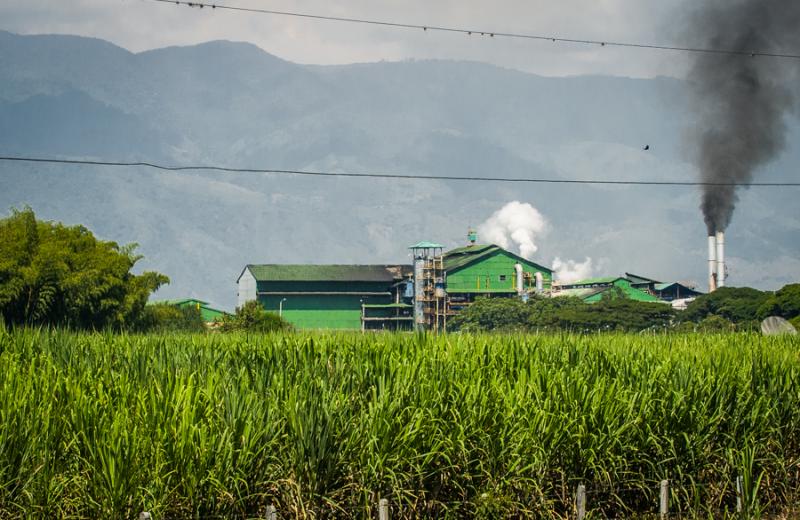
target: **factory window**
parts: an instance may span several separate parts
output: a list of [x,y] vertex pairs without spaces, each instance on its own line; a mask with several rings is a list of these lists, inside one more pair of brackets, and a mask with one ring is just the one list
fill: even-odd
[[499,281],[506,281],[506,275],[499,275]]

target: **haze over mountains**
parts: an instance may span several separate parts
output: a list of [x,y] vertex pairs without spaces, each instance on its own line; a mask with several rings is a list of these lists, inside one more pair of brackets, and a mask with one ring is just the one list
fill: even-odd
[[[292,64],[245,43],[217,42],[134,54],[101,40],[68,36],[21,36],[0,31],[0,155],[23,155],[283,169],[528,178],[694,180],[694,171],[681,150],[684,129],[692,123],[681,80],[598,77],[547,78],[473,62],[431,61],[318,66]],[[0,163],[0,207],[29,205],[43,218],[85,224],[103,239],[139,243],[143,268],[159,270],[173,279],[158,297],[194,296],[231,309],[236,301],[236,278],[246,263],[391,263],[408,261],[406,246],[423,239],[454,246],[463,244],[468,226],[477,226],[509,200],[534,204],[549,222],[549,233],[539,238],[535,260],[548,266],[556,256],[578,260],[592,256],[596,274],[618,274],[628,271],[665,280],[705,280],[705,233],[696,189],[675,187],[619,187],[304,177],[275,174],[174,173],[138,168],[117,169]],[[744,192],[727,237],[731,284],[773,289],[800,277],[800,214],[797,189],[753,188]],[[800,157],[797,120],[792,120],[788,152],[759,176],[759,180],[796,181]]]

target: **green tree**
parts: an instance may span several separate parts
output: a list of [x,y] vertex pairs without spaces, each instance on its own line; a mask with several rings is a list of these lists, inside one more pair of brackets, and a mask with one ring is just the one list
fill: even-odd
[[700,332],[712,333],[729,332],[733,331],[736,327],[734,323],[724,317],[716,315],[709,315],[699,322],[696,329]]
[[640,331],[650,328],[663,329],[671,326],[676,312],[668,305],[657,303],[639,302],[617,295],[617,297],[603,299],[599,303],[588,304],[576,297],[534,298],[526,304],[515,298],[480,298],[450,322],[454,329],[468,331],[513,330],[567,330],[587,332],[618,330],[625,331]]
[[687,309],[681,314],[681,320],[699,323],[707,317],[713,315],[719,316],[735,324],[749,322],[758,319],[760,310],[769,297],[767,293],[750,288],[722,287],[713,292],[700,296],[688,305]]
[[758,316],[760,320],[770,316],[779,316],[788,320],[800,315],[800,284],[790,284],[785,286],[767,298],[765,302],[758,308]]
[[484,297],[478,299],[450,321],[448,325],[454,330],[460,330],[472,332],[496,330],[508,331],[526,329],[529,314],[529,310],[526,304],[517,298],[498,298]]
[[529,301],[529,309],[528,324],[531,329],[559,329],[561,326],[561,316],[567,314],[580,311],[591,305],[576,297],[559,297],[555,298],[545,297],[535,297]]
[[143,331],[164,332],[203,332],[207,330],[200,311],[196,306],[189,306],[181,307],[164,303],[155,303],[157,304],[147,305],[139,329]]
[[136,276],[130,271],[142,257],[134,254],[135,244],[120,247],[114,242],[97,240],[84,226],[65,226],[59,223],[37,221],[34,212],[29,209],[13,210],[10,217],[0,220],[0,314],[8,324],[41,324],[66,325],[77,328],[96,329],[108,327],[123,328],[136,326],[142,318],[147,299],[151,293],[170,280],[166,276],[151,271]]
[[599,302],[580,306],[573,306],[555,314],[555,318],[558,328],[569,330],[589,332],[594,331],[640,331],[648,329],[663,329],[671,326],[675,313],[671,306],[661,303],[641,302],[617,296],[603,299]]
[[270,332],[292,329],[291,324],[276,314],[266,311],[258,301],[253,300],[247,302],[242,306],[236,308],[236,313],[232,316],[226,316],[221,323],[219,330],[223,332],[239,331],[258,332]]
[[798,316],[794,318],[788,321],[790,321],[790,322],[795,328],[799,333],[800,331],[800,316]]

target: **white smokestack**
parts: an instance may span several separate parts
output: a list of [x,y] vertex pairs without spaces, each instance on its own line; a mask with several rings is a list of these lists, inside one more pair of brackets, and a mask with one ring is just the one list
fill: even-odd
[[516,277],[515,279],[516,281],[516,290],[519,296],[524,293],[524,280],[523,267],[519,262],[514,265]]
[[716,234],[716,249],[717,271],[716,269],[717,277],[717,288],[725,286],[725,274],[724,251],[724,232],[718,231]]
[[717,267],[716,256],[716,239],[714,235],[710,235],[708,238],[708,277],[709,293],[716,290],[716,271]]

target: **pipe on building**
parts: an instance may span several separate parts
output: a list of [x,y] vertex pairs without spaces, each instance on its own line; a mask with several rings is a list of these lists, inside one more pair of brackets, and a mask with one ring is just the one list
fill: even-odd
[[716,290],[716,271],[717,267],[716,256],[716,239],[714,235],[710,235],[708,238],[708,277],[709,293]]
[[724,244],[724,232],[718,231],[716,234],[716,253],[717,267],[716,274],[717,288],[725,286],[725,277]]
[[515,280],[516,284],[516,290],[518,295],[523,295],[524,291],[524,280],[523,267],[519,262],[514,265],[516,276]]
[[420,255],[416,255],[414,259],[414,320],[415,326],[419,331],[423,328],[425,323],[424,308],[424,267],[425,259]]
[[543,281],[543,277],[542,273],[537,271],[534,276],[535,278],[535,289],[537,294],[541,294],[544,292]]

